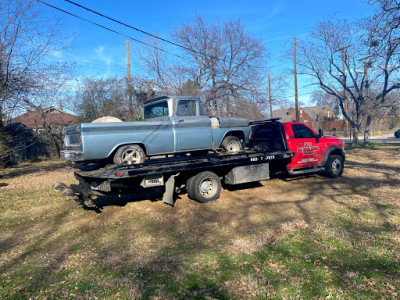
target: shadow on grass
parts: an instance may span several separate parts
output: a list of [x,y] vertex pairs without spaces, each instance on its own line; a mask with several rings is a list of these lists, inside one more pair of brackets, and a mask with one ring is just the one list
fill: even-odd
[[[266,264],[266,271],[273,272],[267,264],[272,255],[283,257],[298,259],[302,263],[290,270],[293,277],[301,277],[304,268],[310,275],[309,282],[300,287],[307,296],[324,295],[324,287],[338,287],[350,292],[356,285],[346,276],[347,272],[357,272],[366,278],[375,271],[385,278],[398,278],[392,258],[374,257],[358,248],[332,251],[323,258],[320,250],[330,241],[317,242],[312,232],[305,232],[301,239],[297,254],[292,254],[294,245],[280,244],[273,236],[278,236],[282,225],[295,221],[303,221],[310,225],[318,226],[309,208],[311,204],[318,207],[327,201],[338,204],[352,213],[350,217],[337,216],[337,224],[346,234],[346,242],[355,243],[370,235],[396,232],[397,228],[388,222],[390,206],[370,196],[364,187],[399,186],[398,168],[374,163],[368,164],[350,161],[345,168],[371,169],[382,176],[373,177],[363,174],[354,177],[344,176],[336,179],[322,178],[317,175],[291,177],[277,201],[266,201],[263,195],[269,192],[269,185],[249,184],[230,189],[228,195],[234,200],[228,209],[217,202],[204,204],[193,202],[174,208],[157,205],[150,207],[140,205],[142,201],[159,202],[163,191],[152,190],[128,195],[100,197],[94,200],[103,215],[77,213],[76,217],[72,216],[71,207],[65,206],[39,224],[40,232],[31,231],[31,224],[17,218],[7,230],[10,234],[0,242],[0,254],[11,255],[0,267],[0,276],[5,278],[0,285],[4,289],[8,283],[15,287],[6,294],[0,294],[4,298],[18,295],[39,296],[43,290],[52,293],[53,298],[62,297],[65,292],[83,295],[88,289],[98,297],[108,298],[119,292],[121,298],[133,298],[132,290],[138,291],[140,298],[211,298],[225,299],[232,298],[232,291],[223,283],[237,280],[238,276],[248,272],[232,258],[229,248],[236,239],[246,238],[254,234],[259,235],[263,228],[272,229],[272,242],[261,241],[263,251],[255,255],[259,263]],[[353,194],[362,195],[375,210],[382,222],[382,226],[355,223],[351,217],[362,218],[363,210],[348,202]],[[336,281],[330,285],[323,285],[314,264],[316,260],[334,276]],[[275,274],[275,290],[284,289],[290,277]],[[244,188],[259,189],[261,193],[245,198],[238,191]],[[254,218],[254,211],[259,212],[268,217],[261,220]],[[129,203],[139,204],[119,209],[112,206],[125,206]],[[301,197],[291,200],[291,196],[300,193]],[[304,257],[311,254],[311,262],[305,261]],[[269,184],[279,183],[279,178]],[[354,295],[367,296],[363,293]],[[255,280],[256,287],[261,288]],[[215,261],[218,267],[213,268]]]
[[48,165],[32,164],[33,165],[28,164],[24,164],[18,165],[8,169],[0,169],[0,178],[6,179],[10,179],[16,177],[24,175],[27,175],[41,171],[42,172],[48,172],[67,167],[69,165],[68,163],[64,161],[59,161],[61,162],[53,163]]
[[129,203],[132,203],[146,201],[155,202],[162,201],[163,193],[163,189],[161,188],[142,189],[138,188],[137,190],[131,190],[131,191],[119,194],[107,194],[103,196],[98,196],[91,200],[96,207],[90,207],[86,206],[81,198],[74,198],[75,202],[81,205],[84,210],[93,211],[97,213],[101,213],[104,208],[107,207],[117,206],[121,207],[125,206]]

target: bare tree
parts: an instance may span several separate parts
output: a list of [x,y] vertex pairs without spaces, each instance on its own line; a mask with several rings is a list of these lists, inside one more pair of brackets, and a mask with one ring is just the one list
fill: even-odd
[[[184,49],[174,49],[173,53],[178,53],[179,58],[173,58],[161,50],[159,42],[153,42],[153,47],[144,49],[142,56],[147,70],[159,90],[165,93],[184,95],[200,96],[206,109],[212,114],[231,116],[237,114],[236,106],[239,102],[248,101],[254,102],[259,111],[265,103],[266,98],[265,69],[266,50],[261,41],[253,37],[246,31],[244,26],[239,20],[235,21],[230,20],[212,24],[207,22],[200,16],[196,16],[192,22],[183,25],[173,31],[173,37]],[[246,112],[242,109],[241,116],[246,116]]]
[[0,129],[5,119],[27,109],[37,108],[43,108],[44,102],[48,101],[37,96],[45,92],[51,94],[50,90],[59,89],[60,82],[55,83],[54,78],[62,79],[57,75],[67,69],[65,65],[56,62],[55,54],[66,47],[68,39],[61,32],[58,20],[52,16],[42,14],[35,0],[6,0],[0,2],[0,112]]
[[173,35],[178,42],[187,48],[186,54],[195,64],[186,64],[186,69],[192,78],[198,83],[199,89],[204,100],[206,108],[214,110],[218,113],[230,115],[230,107],[235,99],[249,99],[260,101],[265,99],[265,94],[260,93],[265,90],[265,70],[259,67],[265,66],[267,53],[260,40],[251,36],[245,29],[244,25],[238,20],[229,20],[213,24],[207,23],[201,16],[197,16],[192,22],[175,29]]
[[[370,127],[376,108],[385,104],[386,95],[400,87],[397,83],[391,81],[397,79],[399,67],[398,60],[398,48],[391,36],[385,38],[385,44],[380,43],[381,51],[376,47],[376,43],[371,43],[371,29],[367,20],[356,23],[350,23],[345,20],[330,19],[317,24],[310,34],[309,40],[301,42],[298,47],[300,69],[302,74],[310,75],[312,82],[317,85],[328,94],[336,98],[342,113],[354,130],[353,141],[358,144],[358,134],[364,126],[364,142],[368,142]],[[376,92],[376,96],[372,97],[371,89]],[[350,109],[345,110],[346,100]]]
[[90,122],[100,117],[106,116],[110,115],[121,119],[127,121],[137,120],[141,118],[143,102],[154,95],[151,85],[142,79],[138,78],[133,78],[131,84],[132,90],[133,116],[129,108],[129,102],[127,98],[125,78],[113,77],[111,78],[86,78],[82,80],[81,84],[78,88],[73,100],[75,106],[74,109],[78,114],[82,122]]
[[35,89],[42,84],[41,79],[46,76],[41,75],[58,70],[63,69],[65,66],[56,63],[52,56],[65,47],[67,39],[58,31],[59,27],[59,22],[54,18],[44,16],[37,6],[37,2],[32,0],[9,0],[0,2],[0,114],[3,119],[9,113],[24,104],[19,102],[21,95],[27,95],[33,89]]
[[339,104],[338,103],[337,98],[324,92],[325,91],[318,90],[314,92],[313,93],[310,100],[320,106],[328,106],[332,109],[336,116],[339,116],[340,112]]
[[[169,51],[164,51],[158,40],[154,38],[146,40],[149,46],[142,48],[138,48],[138,50],[146,72],[150,76],[147,80],[148,84],[152,86],[162,94],[199,96],[199,91],[194,82],[190,80],[190,79],[183,64],[169,55]],[[182,57],[181,59],[186,59]]]

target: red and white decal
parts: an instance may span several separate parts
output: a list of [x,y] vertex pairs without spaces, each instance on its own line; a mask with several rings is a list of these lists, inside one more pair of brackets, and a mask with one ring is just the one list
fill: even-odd
[[313,146],[312,142],[305,142],[303,148],[298,148],[297,151],[303,153],[303,155],[314,155],[316,151],[319,151],[320,149],[320,147],[318,146]]

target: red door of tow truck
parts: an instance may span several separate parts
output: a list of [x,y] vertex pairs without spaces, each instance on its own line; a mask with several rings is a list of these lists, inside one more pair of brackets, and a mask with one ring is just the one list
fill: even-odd
[[295,151],[295,156],[286,168],[291,169],[295,169],[308,168],[316,166],[319,166],[322,161],[326,148],[326,144],[321,142],[316,133],[310,128],[304,124],[295,122],[285,123],[285,129],[287,142],[289,150]]

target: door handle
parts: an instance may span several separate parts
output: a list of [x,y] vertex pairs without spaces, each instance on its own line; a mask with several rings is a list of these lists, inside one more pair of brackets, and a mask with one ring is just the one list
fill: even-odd
[[182,119],[177,121],[180,123],[184,122],[184,120]]

